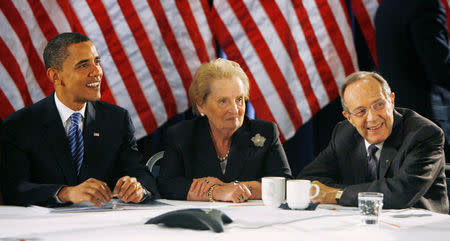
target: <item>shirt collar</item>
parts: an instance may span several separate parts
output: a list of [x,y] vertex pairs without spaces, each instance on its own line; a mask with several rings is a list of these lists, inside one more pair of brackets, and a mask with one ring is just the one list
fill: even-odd
[[[385,142],[380,142],[382,143],[376,144],[374,145],[378,148],[377,152],[381,150],[382,150],[384,143]],[[365,140],[364,140],[367,153],[368,153],[368,149],[371,144],[369,143]]]
[[64,123],[68,120],[73,113],[77,112],[81,114],[83,118],[85,117],[86,103],[84,105],[79,111],[75,111],[71,109],[62,103],[57,96],[55,92],[54,99],[55,97],[55,103],[58,111],[63,122]]

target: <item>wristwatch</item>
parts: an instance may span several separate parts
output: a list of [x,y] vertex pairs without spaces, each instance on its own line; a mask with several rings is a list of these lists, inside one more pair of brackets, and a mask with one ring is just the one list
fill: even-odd
[[339,190],[336,192],[335,199],[337,203],[338,203],[338,202],[342,196],[344,191],[343,190]]

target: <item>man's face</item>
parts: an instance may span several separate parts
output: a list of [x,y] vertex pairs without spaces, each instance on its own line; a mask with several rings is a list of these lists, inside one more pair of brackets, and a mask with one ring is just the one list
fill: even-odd
[[67,48],[69,55],[62,64],[62,70],[56,70],[58,78],[54,79],[56,93],[59,99],[67,106],[72,109],[76,110],[82,107],[85,102],[99,100],[101,96],[100,91],[100,85],[103,74],[102,68],[100,64],[100,58],[94,45],[91,41],[87,41],[70,45]]
[[366,78],[348,85],[344,94],[344,100],[349,112],[343,112],[344,115],[357,130],[364,139],[371,144],[377,144],[385,141],[389,137],[392,132],[394,117],[393,113],[395,96],[392,92],[389,97],[384,96],[382,86],[377,80],[371,77]]

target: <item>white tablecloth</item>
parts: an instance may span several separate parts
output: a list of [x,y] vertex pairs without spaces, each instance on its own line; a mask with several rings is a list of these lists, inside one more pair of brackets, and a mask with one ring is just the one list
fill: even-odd
[[[263,206],[260,200],[241,204],[178,201],[168,200],[159,200],[165,204],[152,206],[146,205],[125,206],[123,210],[109,210],[82,212],[67,212],[53,213],[51,209],[36,207],[28,207],[0,206],[0,240],[18,239],[33,240],[191,240],[199,241],[240,240],[254,241],[261,240],[360,240],[369,241],[401,240],[411,241],[416,240],[425,241],[450,240],[450,216],[417,209],[383,210],[379,225],[369,227],[361,225],[358,209],[333,205],[321,205],[314,211],[304,211],[275,209]],[[225,231],[221,233],[166,227],[162,225],[143,225],[148,219],[166,212],[185,208],[217,208],[233,219],[232,223],[225,226]]]

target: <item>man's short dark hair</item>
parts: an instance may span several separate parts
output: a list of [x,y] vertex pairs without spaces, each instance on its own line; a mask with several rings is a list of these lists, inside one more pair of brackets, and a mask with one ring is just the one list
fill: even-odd
[[84,35],[79,33],[69,32],[65,32],[67,33],[62,33],[52,38],[47,44],[44,50],[43,56],[46,69],[53,68],[60,70],[62,70],[62,64],[69,55],[67,48],[69,45],[83,42],[90,41],[90,39]]

